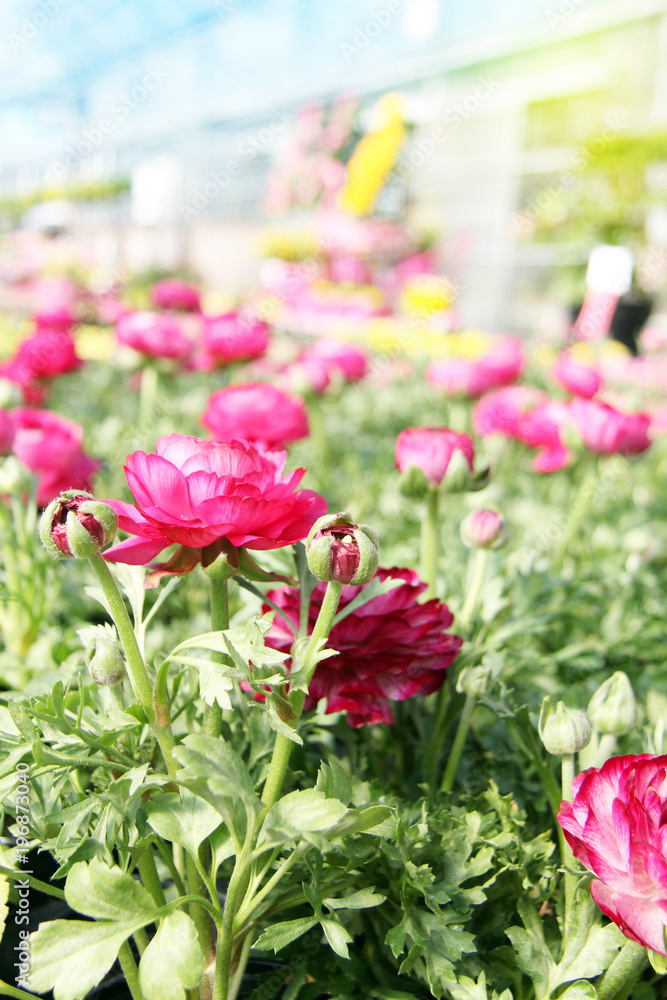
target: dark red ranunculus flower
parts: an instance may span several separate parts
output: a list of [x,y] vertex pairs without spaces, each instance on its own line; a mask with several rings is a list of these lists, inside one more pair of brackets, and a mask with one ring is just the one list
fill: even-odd
[[[460,650],[462,639],[445,631],[452,625],[453,618],[447,606],[435,599],[422,603],[417,600],[427,587],[411,569],[378,569],[376,576],[381,580],[392,579],[403,581],[389,592],[371,599],[333,627],[327,645],[339,653],[317,665],[305,704],[306,709],[312,708],[323,698],[327,698],[327,714],[346,710],[349,724],[356,728],[364,724],[394,723],[390,702],[429,694],[439,690],[445,680],[446,670]],[[297,627],[299,622],[299,594],[297,588],[283,588],[269,592],[268,596]],[[276,617],[266,640],[269,646],[288,653],[294,637],[280,616]],[[314,588],[309,609],[309,633],[313,629],[326,589],[326,583],[320,583]],[[359,586],[343,586],[339,608],[345,608],[363,588]]]

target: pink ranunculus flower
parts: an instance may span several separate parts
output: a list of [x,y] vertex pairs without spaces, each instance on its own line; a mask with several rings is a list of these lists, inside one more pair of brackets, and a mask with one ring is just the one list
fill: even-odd
[[[447,669],[459,652],[463,640],[447,631],[454,621],[447,605],[434,599],[419,604],[419,598],[427,588],[412,569],[378,569],[376,576],[379,580],[393,579],[401,582],[395,588],[370,600],[349,614],[332,629],[326,646],[338,651],[338,655],[322,661],[317,667],[311,682],[305,704],[306,711],[323,698],[327,699],[327,714],[346,710],[349,724],[355,728],[367,724],[393,724],[391,703],[436,692],[444,684]],[[269,592],[268,596],[297,627],[299,620],[299,588],[283,588]],[[295,638],[280,616],[276,616],[273,626],[267,637],[267,645],[288,653]],[[327,586],[320,582],[314,588],[310,602],[308,624],[312,632]],[[347,584],[342,590],[340,608],[344,609],[364,588]]]
[[593,899],[606,915],[614,921],[626,937],[662,955],[666,955],[665,936],[667,916],[667,756],[642,754],[610,758],[600,769],[591,768],[576,775],[572,786],[573,802],[561,802],[558,820],[576,858],[596,876],[591,885]]
[[145,311],[138,311],[120,317],[116,325],[116,336],[119,343],[129,347],[143,355],[156,358],[183,359],[189,356],[193,348],[193,342],[183,334],[180,324],[173,316]]
[[518,428],[518,439],[528,446],[540,449],[533,463],[533,468],[540,473],[550,473],[559,471],[568,465],[571,459],[571,454],[563,439],[563,431],[570,421],[570,404],[556,400],[548,399],[520,416]]
[[438,488],[445,476],[455,453],[459,452],[471,472],[473,467],[474,449],[473,441],[468,435],[455,432],[446,428],[431,427],[407,428],[399,434],[396,442],[395,457],[397,468],[402,474],[414,466],[421,470],[432,485]]
[[85,454],[82,447],[83,429],[80,425],[51,411],[20,406],[8,412],[14,429],[13,451],[17,458],[32,472],[38,475],[37,502],[40,507],[46,506],[53,498],[66,489],[90,490],[93,476],[102,463]]
[[218,316],[204,318],[203,341],[205,354],[204,367],[213,368],[259,357],[266,352],[269,342],[269,326],[265,321],[241,311],[234,311]]
[[243,385],[232,385],[216,391],[210,397],[201,423],[211,431],[213,437],[219,441],[242,440],[251,441],[270,450],[308,436],[309,428],[305,404],[301,398],[289,396],[271,385],[262,383],[252,383]]
[[77,316],[70,306],[63,304],[55,304],[41,309],[33,315],[34,322],[38,331],[58,331],[68,333],[77,321]]
[[640,453],[650,448],[651,440],[648,434],[651,420],[649,415],[644,413],[625,414],[611,406],[597,401],[575,398],[570,405],[570,413],[572,421],[587,448],[597,454],[612,454],[631,455]]
[[159,308],[192,312],[198,311],[200,307],[200,292],[196,287],[185,281],[178,279],[164,279],[153,285],[150,293],[153,303]]
[[592,365],[582,364],[575,359],[570,352],[564,351],[560,355],[552,371],[554,377],[567,391],[573,395],[589,399],[596,395],[602,384],[602,379],[596,367]]
[[45,381],[78,369],[84,363],[76,354],[74,342],[68,333],[54,329],[42,329],[23,341],[12,358],[0,367],[0,375],[20,386],[25,402],[41,402],[45,395]]
[[119,528],[135,536],[106,551],[105,557],[111,561],[142,565],[150,562],[165,548],[175,543],[182,547],[161,572],[189,572],[203,557],[205,562],[212,561],[219,552],[210,550],[224,540],[234,546],[260,550],[274,549],[303,540],[315,521],[326,512],[326,501],[311,490],[296,490],[305,470],[299,469],[289,475],[284,474],[286,452],[262,452],[248,441],[217,442],[174,434],[158,438],[155,455],[139,451],[128,456],[125,470],[128,484],[137,502],[136,506],[115,499],[107,500],[119,515]]
[[524,362],[522,345],[518,338],[507,335],[498,338],[489,351],[478,359],[449,358],[434,362],[427,368],[427,378],[430,383],[450,397],[463,396],[469,398],[478,398],[490,389],[511,384],[518,378],[522,371]]
[[11,451],[15,433],[14,426],[10,417],[6,410],[0,408],[0,455],[5,455]]
[[369,362],[367,354],[361,349],[349,343],[329,338],[319,338],[304,354],[302,361],[320,362],[328,370],[337,370],[346,381],[356,381],[361,379],[367,374]]
[[472,423],[475,433],[482,438],[492,434],[500,434],[513,439],[520,439],[520,421],[523,414],[548,400],[546,392],[530,386],[504,386],[491,391],[481,397],[472,409]]

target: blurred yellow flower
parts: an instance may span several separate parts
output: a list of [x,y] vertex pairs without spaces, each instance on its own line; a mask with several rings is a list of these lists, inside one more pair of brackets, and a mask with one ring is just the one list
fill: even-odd
[[388,94],[380,98],[373,112],[378,122],[377,127],[365,134],[357,145],[347,166],[347,182],[341,193],[340,207],[354,216],[364,216],[372,211],[377,197],[397,159],[406,136],[400,96],[396,94]]

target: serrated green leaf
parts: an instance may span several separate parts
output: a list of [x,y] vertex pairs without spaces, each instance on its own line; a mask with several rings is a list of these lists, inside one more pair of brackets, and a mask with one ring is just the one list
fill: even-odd
[[186,990],[193,989],[198,985],[202,973],[203,957],[195,927],[190,917],[182,911],[176,911],[163,919],[157,932],[146,948],[139,965],[139,980],[144,1000],[185,1000]]
[[231,709],[232,705],[228,692],[233,689],[233,680],[225,674],[216,663],[202,661],[198,667],[200,696],[210,707],[216,702],[222,709]]
[[363,806],[349,810],[329,833],[328,837],[332,840],[344,836],[374,830],[392,815],[392,808],[385,806],[372,804],[367,806]]
[[351,801],[352,793],[352,784],[349,776],[341,765],[336,759],[332,759],[329,763],[321,763],[315,787],[318,791],[322,791],[325,795],[339,799],[347,805]]
[[220,814],[210,804],[184,788],[181,796],[174,793],[167,793],[155,797],[146,805],[146,811],[148,823],[160,837],[169,842],[174,842],[196,857],[200,845],[220,824]]
[[294,791],[283,797],[271,807],[265,819],[259,839],[261,843],[270,832],[272,841],[276,842],[276,835],[283,840],[297,840],[303,832],[320,832],[334,827],[349,810],[338,799],[328,799],[323,793],[311,788],[300,791]]
[[272,950],[276,953],[303,935],[318,923],[317,918],[313,917],[297,919],[276,924],[264,931],[253,947],[258,950]]
[[345,927],[337,921],[329,918],[322,918],[320,922],[328,942],[333,951],[338,955],[343,958],[349,959],[349,952],[347,946],[353,939]]
[[174,756],[183,766],[183,770],[178,772],[177,777],[186,784],[191,784],[194,791],[209,802],[224,816],[229,814],[229,800],[234,801],[240,799],[250,805],[259,806],[260,801],[254,790],[253,783],[247,768],[241,758],[224,740],[196,734],[190,734],[174,749]]
[[89,863],[82,861],[73,864],[68,876],[65,887],[65,898],[73,910],[99,920],[114,921],[124,921],[131,917],[143,918],[145,922],[149,922],[155,914],[155,905],[151,897],[142,884],[118,868],[110,868],[99,858],[93,858]]
[[279,733],[298,745],[303,745],[303,740],[295,728],[289,725],[281,719],[277,712],[275,705],[269,697],[263,706],[270,725],[273,731]]
[[385,901],[386,896],[374,892],[374,889],[366,888],[353,893],[345,897],[337,898],[325,898],[323,901],[327,907],[334,910],[345,909],[364,909],[374,907]]
[[559,996],[559,1000],[597,1000],[597,991],[592,983],[582,979],[573,983]]
[[112,966],[122,945],[130,935],[144,925],[144,920],[135,919],[119,923],[114,921],[96,922],[72,920],[57,920],[42,923],[37,931],[30,936],[30,953],[31,959],[30,988],[40,994],[53,988],[55,1000],[83,1000],[90,990],[100,982]]

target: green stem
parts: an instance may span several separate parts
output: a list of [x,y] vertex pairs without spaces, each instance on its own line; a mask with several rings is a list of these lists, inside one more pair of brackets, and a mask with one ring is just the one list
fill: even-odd
[[596,756],[595,767],[600,768],[613,755],[616,743],[616,737],[611,734],[603,734],[600,740]]
[[244,973],[247,965],[252,938],[251,932],[248,932],[243,943],[237,967],[231,979],[228,1000],[236,1000],[239,991],[241,987]]
[[588,467],[574,498],[570,505],[568,517],[560,542],[555,551],[552,565],[554,570],[559,571],[574,539],[577,534],[594,498],[597,488],[599,477],[597,460],[594,460]]
[[106,562],[99,552],[89,560],[101,586],[125,652],[129,677],[135,695],[142,706],[162,752],[169,775],[173,778],[177,770],[172,754],[175,743],[169,720],[162,723],[158,723],[153,700],[153,689],[144,662],[139,649],[133,627],[124,602]]
[[[318,617],[303,656],[298,665],[298,670],[305,675],[306,683],[309,684],[317,665],[322,641],[327,639],[332,629],[342,590],[342,585],[336,581],[329,581]],[[270,766],[262,796],[266,811],[276,802],[280,795],[291,752],[293,741],[279,733],[276,737]],[[299,720],[305,700],[305,692],[299,689],[291,695],[290,699],[294,713],[294,725]]]
[[[188,908],[189,914],[195,926],[204,958],[204,966],[205,970],[213,962],[215,955],[215,935],[214,924],[208,911],[197,903],[191,902]],[[191,895],[198,896],[205,898],[206,890],[193,858],[186,852],[186,875],[188,891]]]
[[139,405],[139,415],[138,420],[140,429],[151,425],[153,419],[158,383],[158,374],[155,366],[151,364],[147,364],[143,369],[141,375]]
[[[229,628],[228,577],[226,573],[216,571],[215,564],[206,571],[209,578],[210,607],[212,631],[223,631]],[[214,701],[213,705],[205,705],[202,734],[216,738],[220,736],[222,717],[222,709],[218,703]],[[212,655],[213,662],[228,663],[228,658],[222,653],[216,651]]]
[[156,905],[160,908],[166,906],[166,901],[163,889],[157,872],[151,846],[142,851],[137,860],[137,868],[143,884],[150,894]]
[[[567,941],[571,921],[570,919],[576,890],[579,879],[576,874],[565,871],[564,878],[563,952]],[[574,754],[563,754],[561,758],[562,795],[563,801],[571,802],[573,797],[571,789],[575,774],[575,759]],[[562,866],[570,869],[577,868],[578,864],[566,839],[563,837],[561,860]]]
[[254,836],[254,818],[248,816],[248,830],[241,854],[237,857],[234,869],[227,888],[222,923],[218,939],[215,972],[215,979],[213,1000],[229,1000],[230,984],[230,975],[233,941],[233,928],[237,905],[237,898],[244,879],[246,869],[251,851],[252,840]]
[[473,554],[469,580],[463,606],[457,620],[460,627],[467,627],[473,620],[477,612],[485,583],[489,558],[489,550],[477,547]]
[[607,970],[596,989],[598,1000],[612,1000],[620,996],[627,996],[627,991],[633,986],[643,969],[648,963],[648,956],[645,948],[635,942],[628,940]]
[[427,584],[427,589],[424,594],[424,599],[430,599],[436,596],[436,590],[439,534],[438,516],[439,496],[437,489],[432,488],[428,495],[422,520],[420,542],[420,574],[422,581]]
[[476,705],[476,700],[470,696],[466,696],[455,737],[447,762],[441,785],[441,792],[448,792],[452,789],[470,725]]
[[133,1000],[143,1000],[143,995],[139,983],[138,970],[128,942],[126,940],[119,950],[118,956],[120,964]]

